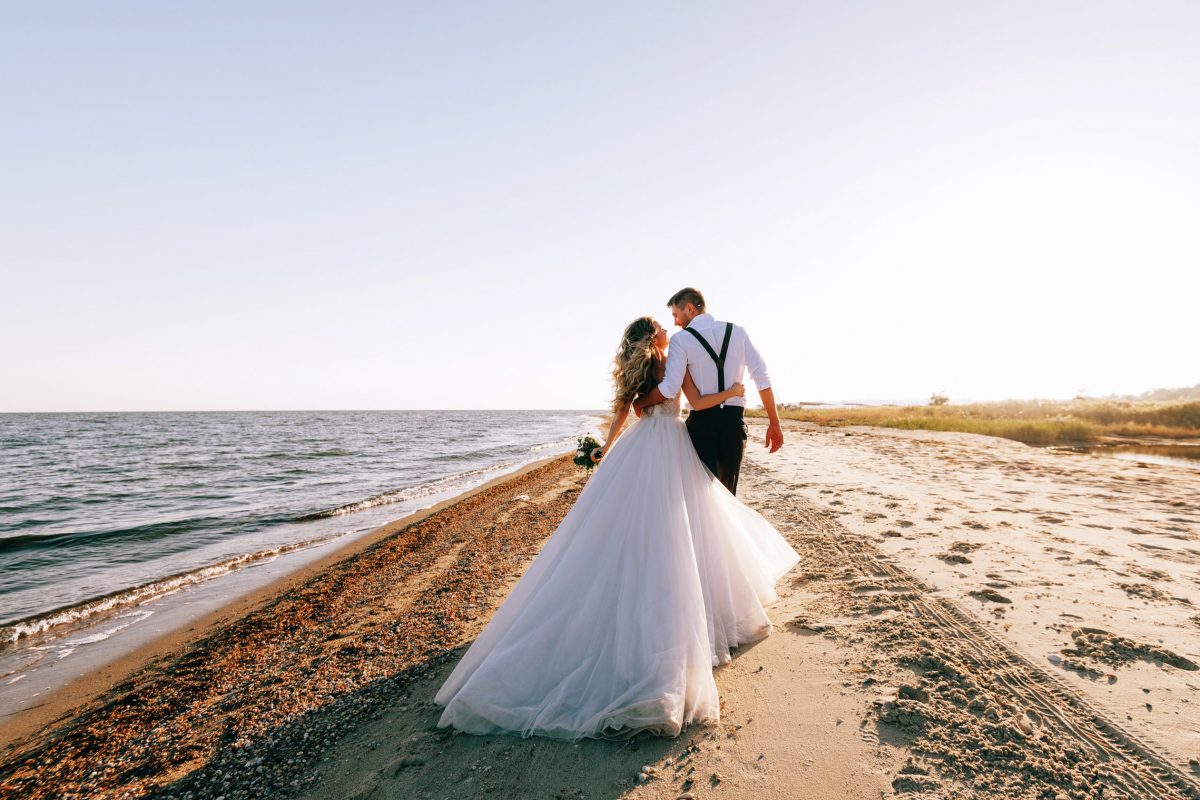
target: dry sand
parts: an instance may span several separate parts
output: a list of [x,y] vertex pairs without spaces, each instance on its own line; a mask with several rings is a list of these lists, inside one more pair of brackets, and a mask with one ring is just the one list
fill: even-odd
[[803,557],[780,583],[781,602],[769,609],[777,629],[715,672],[723,701],[721,723],[690,728],[675,740],[642,735],[621,743],[468,735],[438,728],[434,692],[569,507],[584,478],[564,457],[485,490],[413,524],[390,526],[369,546],[292,583],[268,601],[222,623],[50,726],[0,752],[0,797],[177,797],[446,798],[507,796],[517,798],[880,798],[1198,798],[1197,676],[1200,474],[1183,468],[1074,457],[969,434],[825,428],[787,422],[788,445],[773,456],[760,451],[761,424],[752,423],[752,445],[739,490],[743,499],[771,518]]
[[1183,771],[1200,751],[1200,471],[1183,466],[1148,464],[1029,447],[1009,440],[958,433],[861,428],[827,429],[797,425],[802,432],[774,463],[790,494],[831,510],[846,528],[870,541],[888,560],[926,582],[934,597],[949,599],[1021,655],[1055,675],[1072,691],[1119,722],[1124,729],[1160,749]]

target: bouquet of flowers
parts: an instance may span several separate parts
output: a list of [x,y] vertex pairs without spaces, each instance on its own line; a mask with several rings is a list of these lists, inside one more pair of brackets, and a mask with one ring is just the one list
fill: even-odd
[[578,447],[574,458],[572,462],[590,472],[603,457],[603,452],[599,443],[591,435],[578,438]]

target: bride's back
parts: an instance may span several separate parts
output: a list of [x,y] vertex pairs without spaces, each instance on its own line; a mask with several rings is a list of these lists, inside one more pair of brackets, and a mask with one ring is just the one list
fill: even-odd
[[[670,398],[662,402],[646,408],[643,413],[643,417],[660,416],[679,416],[681,407],[679,397]],[[654,386],[661,382],[665,374],[665,357],[661,358],[654,358],[653,372]]]

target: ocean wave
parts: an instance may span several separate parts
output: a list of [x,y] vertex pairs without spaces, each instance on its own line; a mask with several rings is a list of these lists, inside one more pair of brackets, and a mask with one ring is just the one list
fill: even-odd
[[564,439],[557,441],[533,445],[528,448],[528,452],[543,452],[549,450],[560,450],[574,449],[577,445],[577,440],[573,437],[568,439]]
[[299,459],[308,459],[332,457],[343,457],[355,455],[354,451],[335,447],[310,452],[276,451],[248,456],[246,460],[257,461],[289,461]]
[[512,448],[494,447],[490,448],[453,453],[442,454],[430,457],[429,460],[437,463],[452,462],[476,462],[484,458],[497,455],[497,450],[511,449],[515,454],[516,450]]
[[157,598],[228,573],[251,564],[275,558],[282,554],[340,538],[345,532],[308,539],[274,548],[234,556],[210,565],[180,572],[158,579],[0,625],[0,649],[11,647],[27,637],[55,633],[66,628],[73,629],[83,623]]
[[301,521],[313,520],[356,513],[378,506],[420,499],[462,488],[486,476],[520,466],[520,462],[503,462],[492,465],[447,476],[421,484],[387,491],[365,499],[345,504],[334,508],[312,513],[300,518]]
[[327,457],[341,457],[354,455],[352,451],[341,448],[332,448],[330,449],[308,453],[299,454],[300,457],[308,457],[312,458]]
[[[158,523],[150,523],[133,527],[37,534],[22,534],[0,537],[0,554],[51,547],[59,547],[82,543],[89,545],[125,541],[153,541],[164,537],[204,530],[237,526],[242,521],[216,516],[198,516]],[[256,524],[265,525],[289,520],[285,517],[261,517],[254,520]],[[52,520],[26,521],[24,528],[31,522],[48,525]]]

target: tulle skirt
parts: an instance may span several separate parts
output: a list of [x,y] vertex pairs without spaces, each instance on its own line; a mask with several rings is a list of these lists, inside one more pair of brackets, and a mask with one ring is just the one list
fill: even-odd
[[734,497],[698,459],[681,418],[662,414],[639,419],[619,438],[584,487],[574,505],[434,697],[445,708],[437,725],[478,734],[506,732],[566,739],[623,738],[643,730],[673,738],[692,722],[719,721],[719,696],[711,668],[731,660],[730,649],[765,637],[773,628],[763,607],[779,600],[773,586],[800,558],[769,521]]

